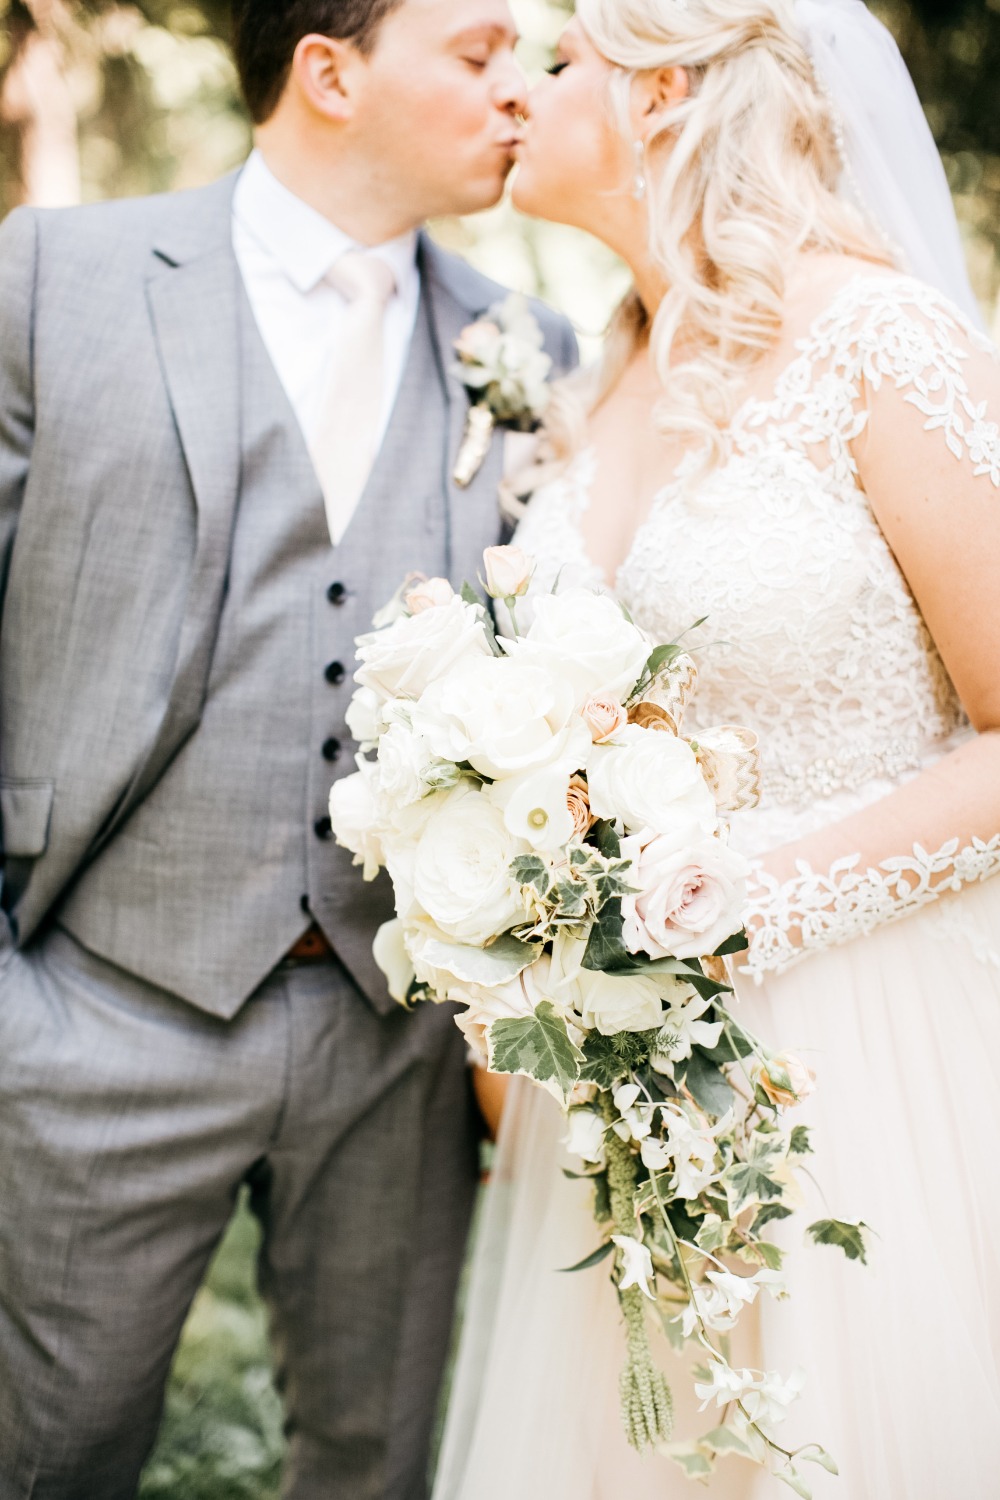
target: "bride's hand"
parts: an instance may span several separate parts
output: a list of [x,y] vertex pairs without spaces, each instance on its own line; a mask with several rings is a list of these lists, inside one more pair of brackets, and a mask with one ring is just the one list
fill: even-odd
[[491,1073],[484,1068],[478,1065],[473,1068],[473,1080],[477,1101],[492,1140],[496,1142],[510,1081],[510,1076]]

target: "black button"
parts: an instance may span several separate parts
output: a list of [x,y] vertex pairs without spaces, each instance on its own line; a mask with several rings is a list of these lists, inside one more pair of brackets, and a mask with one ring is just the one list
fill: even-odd
[[339,686],[344,680],[346,676],[346,670],[343,664],[339,661],[332,661],[325,669],[325,678],[328,683],[334,686]]
[[300,906],[303,913],[310,916],[310,899],[308,894],[303,894],[300,899]]
[[329,762],[334,762],[339,758],[342,746],[340,740],[334,737],[326,739],[322,747],[322,752],[323,758]]
[[329,602],[333,605],[338,606],[343,604],[347,595],[347,590],[344,584],[340,582],[332,582],[327,591],[327,597]]
[[314,825],[314,831],[318,839],[325,841],[331,839],[333,835],[333,831],[331,819],[327,816],[319,819]]

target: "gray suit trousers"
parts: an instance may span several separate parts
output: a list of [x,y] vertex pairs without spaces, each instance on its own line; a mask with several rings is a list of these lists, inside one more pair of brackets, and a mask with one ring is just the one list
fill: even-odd
[[476,1180],[468,1082],[459,1060],[463,1044],[447,1008],[378,1017],[337,962],[275,971],[232,1022],[220,1021],[104,963],[57,930],[27,950],[0,960],[0,1500],[131,1500],[157,1429],[168,1371],[184,1319],[244,1181],[264,1230],[260,1275],[270,1313],[291,1441],[285,1494],[295,1500],[418,1500],[425,1494],[429,1436],[450,1330],[440,1311],[452,1305]]

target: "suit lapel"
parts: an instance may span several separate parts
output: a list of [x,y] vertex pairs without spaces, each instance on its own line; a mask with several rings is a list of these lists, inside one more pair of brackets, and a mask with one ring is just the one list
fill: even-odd
[[166,385],[197,508],[197,537],[187,612],[181,638],[173,704],[187,718],[200,712],[225,582],[241,470],[240,345],[238,309],[239,273],[231,243],[232,178],[207,191],[196,223],[172,227],[172,234],[157,243],[147,290],[153,326]]
[[460,276],[464,268],[443,255],[426,235],[421,235],[420,251],[423,282],[427,292],[435,354],[449,410],[442,463],[451,542],[450,573],[453,581],[474,583],[482,568],[482,548],[498,540],[501,526],[499,507],[499,486],[502,468],[502,444],[496,433],[482,467],[467,488],[460,489],[452,478],[464,434],[471,400],[454,367],[457,361],[453,345],[465,327],[486,311],[469,293]]

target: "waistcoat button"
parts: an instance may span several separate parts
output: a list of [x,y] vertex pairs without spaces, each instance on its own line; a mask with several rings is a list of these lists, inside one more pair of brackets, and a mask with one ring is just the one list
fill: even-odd
[[323,743],[322,750],[323,758],[329,762],[334,762],[339,758],[342,746],[340,740],[334,737],[330,737]]
[[346,670],[343,664],[339,661],[332,661],[325,669],[325,679],[330,685],[339,686],[344,680],[346,676]]
[[331,819],[328,816],[318,819],[314,825],[314,831],[317,838],[324,841],[330,840],[333,835],[333,831]]
[[333,605],[338,606],[343,604],[346,598],[347,592],[345,585],[341,582],[332,582],[327,591],[327,599]]

